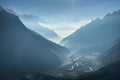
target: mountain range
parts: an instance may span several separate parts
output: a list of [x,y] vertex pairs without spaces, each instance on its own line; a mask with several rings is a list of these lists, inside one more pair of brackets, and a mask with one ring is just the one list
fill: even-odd
[[[102,19],[97,18],[85,26],[79,29],[75,32],[69,36],[63,39],[60,44],[64,46],[61,46],[47,39],[53,37],[57,37],[57,36],[52,29],[51,31],[49,28],[42,27],[39,23],[39,21],[43,23],[47,23],[45,21],[35,16],[31,15],[24,15],[18,16],[10,9],[5,9],[2,7],[0,7],[0,79],[5,80],[59,80],[119,80],[120,78],[120,46],[120,10],[108,14]],[[93,62],[97,62],[98,59],[100,63],[101,63],[100,68],[94,70],[94,67],[96,67],[93,63]],[[93,56],[92,52],[93,53],[100,53],[96,55],[94,55],[97,59],[89,59],[86,55]],[[68,57],[69,51],[70,49],[72,54],[73,52],[73,55],[77,55],[77,58],[72,56]],[[76,72],[78,77],[76,77],[73,79],[68,77],[75,76]],[[44,32],[45,30],[47,34],[43,34]],[[34,29],[30,28],[27,27],[34,27]],[[51,35],[53,36],[48,36]]]
[[69,51],[64,47],[58,45],[53,42],[50,41],[45,38],[37,33],[26,28],[24,24],[20,21],[19,17],[15,15],[10,13],[7,11],[2,7],[0,7],[0,74],[10,74],[8,75],[17,74],[31,74],[41,72],[48,71],[60,66],[65,58],[64,58],[65,56]]
[[79,78],[75,80],[119,80],[120,78],[120,67],[119,69],[120,65],[120,60],[115,62],[114,62],[98,70],[94,72],[87,73],[80,76],[79,77]]
[[98,18],[94,20],[85,26],[79,29],[69,36],[63,39],[60,44],[67,47],[68,48],[72,51],[72,53],[78,54],[80,55],[84,55],[94,53],[98,53],[100,52],[108,49],[108,47],[107,45],[113,44],[111,43],[113,42],[120,38],[120,10],[116,11],[115,11],[112,13],[107,14],[103,19]]
[[46,26],[48,23],[44,20],[38,17],[31,14],[32,15],[19,15],[20,20],[22,21],[27,28],[36,32],[41,35],[50,40],[53,40],[58,38],[60,37],[56,34],[58,33],[55,33],[55,31],[51,29]]

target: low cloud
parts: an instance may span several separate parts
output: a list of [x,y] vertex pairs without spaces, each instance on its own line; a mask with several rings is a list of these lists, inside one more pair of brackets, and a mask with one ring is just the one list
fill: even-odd
[[63,23],[66,25],[70,27],[76,28],[77,29],[83,27],[87,24],[91,22],[92,20],[91,19],[87,19],[87,20],[78,21],[71,23]]
[[56,32],[57,33],[62,37],[64,37],[62,38],[66,37],[74,32],[78,29],[85,26],[87,24],[91,22],[93,20],[89,19],[85,19],[87,20],[82,20],[78,21],[74,22],[76,21],[71,22],[67,22],[55,27],[54,29]]

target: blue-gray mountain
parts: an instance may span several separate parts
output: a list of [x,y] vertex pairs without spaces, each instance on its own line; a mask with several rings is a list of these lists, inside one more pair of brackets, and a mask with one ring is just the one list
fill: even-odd
[[119,69],[120,65],[120,60],[117,61],[112,63],[96,71],[84,74],[78,77],[80,78],[76,79],[77,80],[120,80],[120,67]]
[[79,29],[75,32],[69,36],[65,38],[61,41],[61,44],[72,50],[74,53],[81,54],[81,55],[92,53],[99,52],[103,50],[106,50],[107,47],[106,46],[110,44],[116,40],[120,38],[120,10],[116,11],[115,11],[112,13],[107,14],[103,19],[96,19],[90,23],[83,27]]
[[63,62],[61,61],[65,58],[62,56],[65,56],[68,51],[67,49],[56,44],[46,39],[40,35],[26,28],[16,15],[9,13],[3,8],[1,6],[0,11],[0,74],[28,74],[37,73],[41,71],[48,71],[57,67]]
[[114,45],[110,46],[110,48],[100,54],[99,57],[100,60],[103,65],[106,65],[112,62],[114,62],[118,60],[120,60],[120,39],[119,39],[112,43]]
[[[43,26],[47,24],[47,22],[44,20],[38,17],[33,15],[19,15],[19,17],[21,20],[25,25],[27,28],[36,32],[39,34],[45,37],[45,38],[50,39],[50,40],[58,38],[59,36],[57,35],[57,33],[55,33],[55,31],[45,26]],[[43,25],[43,24],[45,24]],[[42,25],[41,25],[42,24]]]

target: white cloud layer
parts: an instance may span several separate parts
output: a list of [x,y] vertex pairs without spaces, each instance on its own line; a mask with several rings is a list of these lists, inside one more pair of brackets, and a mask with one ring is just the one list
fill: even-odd
[[[59,41],[63,39],[63,38],[68,36],[74,32],[78,29],[85,26],[87,24],[91,22],[93,20],[91,19],[85,19],[83,20],[79,20],[68,22],[67,22],[56,24],[42,23],[38,21],[39,25],[41,25],[43,28],[43,26],[52,30],[54,30],[54,32],[58,34],[60,36],[59,39],[52,40],[52,41],[59,43]],[[31,24],[35,26],[37,25],[33,22],[27,24],[31,25]]]
[[74,22],[64,23],[60,25],[58,25],[59,27],[56,26],[56,28],[54,28],[55,32],[60,36],[63,38],[66,37],[71,34],[78,29],[85,26],[87,24],[91,22],[93,20],[89,19],[85,19],[87,20],[83,20]]

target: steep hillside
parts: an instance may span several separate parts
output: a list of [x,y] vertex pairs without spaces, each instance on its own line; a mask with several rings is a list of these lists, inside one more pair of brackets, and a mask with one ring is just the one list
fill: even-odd
[[111,43],[115,45],[111,46],[111,48],[110,48],[99,55],[100,60],[104,66],[105,65],[115,61],[120,60],[120,39],[119,39],[113,43]]
[[97,71],[84,74],[80,76],[79,77],[77,80],[119,80],[120,78],[120,61],[116,61],[116,62],[110,64],[102,68]]
[[28,74],[37,73],[41,71],[48,71],[57,67],[61,64],[64,59],[65,55],[69,52],[68,51],[67,49],[56,44],[46,39],[40,35],[27,29],[19,19],[16,15],[11,14],[6,11],[1,6],[0,11],[0,74],[24,74],[22,73]]
[[44,25],[48,24],[42,19],[36,16],[32,15],[21,15],[19,16],[21,20],[25,25],[27,28],[32,30],[45,37],[46,38],[51,40],[59,37],[54,31],[55,30],[50,29]]
[[120,10],[118,11],[114,11],[111,15],[110,13],[106,15],[103,19],[96,19],[90,23],[83,27],[79,29],[75,32],[69,36],[65,38],[61,41],[61,44],[67,47],[73,51],[74,52],[80,54],[85,54],[98,52],[104,49],[105,49],[106,45],[108,45],[112,42],[118,39],[119,37],[120,39]]

